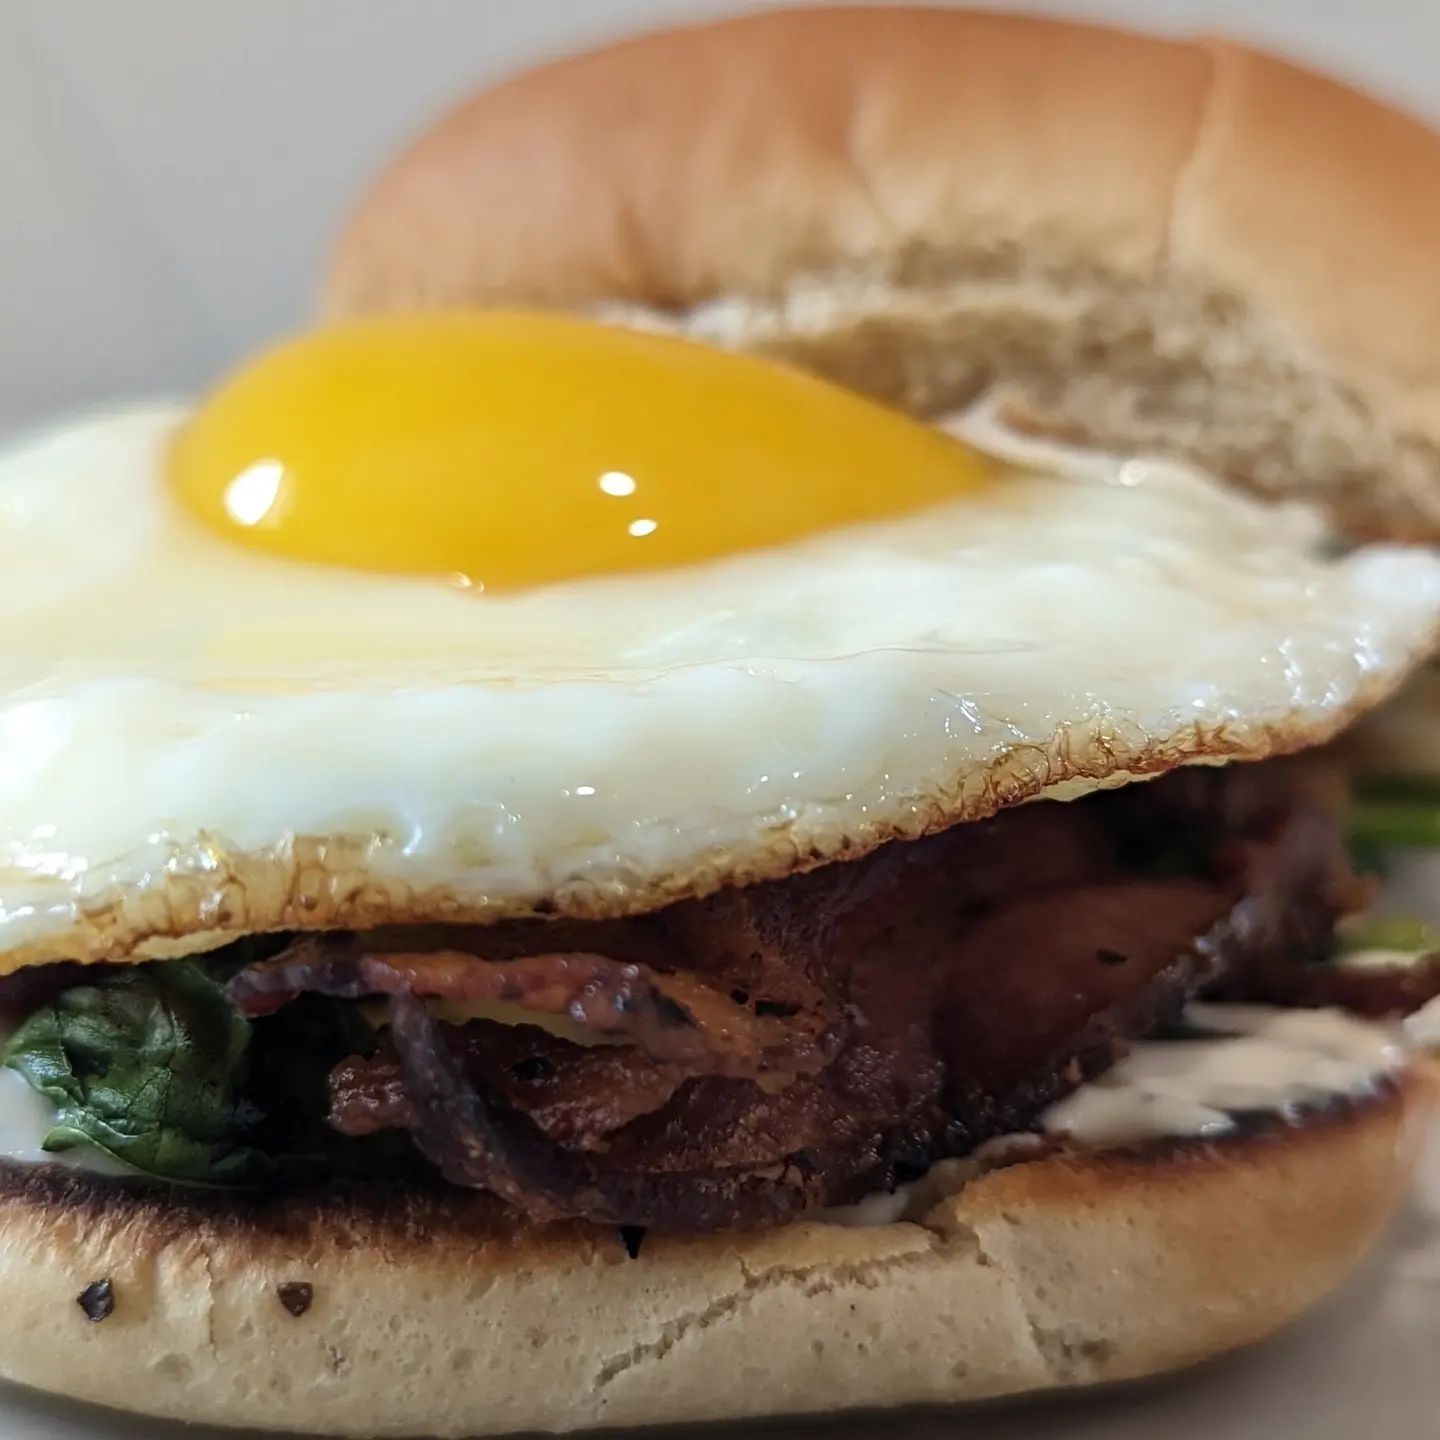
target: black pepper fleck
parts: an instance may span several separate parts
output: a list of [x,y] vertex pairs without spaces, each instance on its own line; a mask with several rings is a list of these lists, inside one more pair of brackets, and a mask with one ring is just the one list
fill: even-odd
[[955,1119],[947,1122],[942,1133],[942,1143],[945,1148],[955,1153],[961,1153],[973,1147],[976,1142],[968,1127]]
[[1128,957],[1122,953],[1109,948],[1101,948],[1096,951],[1096,958],[1102,964],[1111,966],[1125,964]]
[[799,1013],[799,1006],[791,1003],[763,999],[755,1001],[754,1012],[759,1017],[790,1018]]
[[76,1302],[84,1312],[87,1319],[92,1322],[102,1321],[111,1315],[114,1309],[115,1302],[112,1282],[108,1277],[88,1284],[76,1298]]
[[646,1236],[646,1228],[639,1226],[619,1226],[618,1230],[619,1240],[631,1260],[637,1259]]
[[276,1290],[280,1303],[293,1316],[298,1318],[307,1312],[313,1301],[313,1286],[307,1282],[285,1282],[277,1285]]
[[902,1185],[910,1184],[924,1176],[930,1168],[930,1158],[928,1154],[898,1155],[892,1162],[890,1174],[892,1189]]

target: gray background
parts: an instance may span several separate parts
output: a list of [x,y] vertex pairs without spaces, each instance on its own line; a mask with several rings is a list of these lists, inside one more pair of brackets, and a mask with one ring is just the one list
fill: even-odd
[[[440,108],[472,86],[528,61],[649,23],[751,8],[715,0],[90,0],[0,0],[0,428],[109,398],[191,390],[221,372],[236,356],[302,320],[328,235],[372,168]],[[1012,7],[1108,17],[1169,31],[1220,30],[1263,40],[1333,68],[1440,118],[1440,0],[1073,0]]]

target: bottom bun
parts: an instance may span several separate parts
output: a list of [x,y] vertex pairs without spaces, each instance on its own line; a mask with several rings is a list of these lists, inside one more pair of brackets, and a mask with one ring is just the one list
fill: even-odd
[[372,1188],[266,1203],[131,1185],[49,1166],[0,1169],[0,1280],[5,1298],[0,1374],[29,1386],[147,1414],[204,1422],[355,1435],[453,1435],[745,1417],[976,1399],[1145,1376],[1191,1364],[1272,1333],[1330,1291],[1367,1251],[1405,1191],[1429,1112],[1433,1086],[1416,1072],[1378,1095],[1294,1125],[1275,1123],[1217,1143],[1180,1142],[1085,1156],[1054,1154],[988,1171],[933,1206],[922,1222],[855,1228],[811,1221],[768,1232],[687,1239],[650,1235],[633,1260],[616,1232],[575,1225],[515,1229],[485,1197]]

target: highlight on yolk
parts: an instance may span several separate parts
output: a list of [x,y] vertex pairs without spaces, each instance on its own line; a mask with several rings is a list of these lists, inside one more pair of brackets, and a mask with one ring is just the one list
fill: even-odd
[[600,574],[686,564],[783,543],[825,529],[898,514],[949,499],[981,483],[986,473],[981,457],[937,431],[797,369],[684,341],[551,314],[476,311],[358,321],[302,336],[258,358],[222,386],[180,431],[171,454],[171,481],[187,507],[227,538],[285,557],[370,570],[434,574],[493,592]]

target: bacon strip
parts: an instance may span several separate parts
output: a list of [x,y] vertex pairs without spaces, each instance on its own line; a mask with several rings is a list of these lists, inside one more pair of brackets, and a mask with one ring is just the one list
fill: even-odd
[[[605,1045],[586,1048],[531,1026],[472,1021],[459,1025],[442,1025],[441,1032],[466,1077],[510,1107],[524,1112],[549,1139],[586,1148],[602,1148],[612,1132],[668,1103],[687,1077],[682,1069],[656,1061],[636,1046]],[[330,1123],[343,1134],[362,1135],[391,1126],[409,1126],[414,1119],[401,1062],[385,1036],[372,1057],[351,1056],[334,1069],[330,1079]]]
[[1274,956],[1269,964],[1253,967],[1228,979],[1217,990],[1218,997],[1300,1008],[1338,1007],[1375,1020],[1407,1016],[1440,996],[1440,954],[1427,956],[1412,965],[1389,968],[1354,968],[1332,962],[1304,963],[1293,956]]
[[536,1222],[578,1216],[609,1225],[637,1224],[698,1230],[771,1222],[797,1214],[817,1193],[803,1164],[789,1167],[789,1175],[718,1172],[657,1174],[609,1168],[596,1157],[549,1142],[527,1116],[500,1107],[468,1083],[437,1022],[415,996],[402,993],[392,996],[390,1035],[405,1073],[414,1116],[411,1130],[417,1145],[452,1183],[491,1191]]
[[761,1013],[691,974],[663,974],[648,966],[583,952],[538,954],[497,961],[458,951],[371,954],[347,938],[325,935],[301,939],[280,954],[241,971],[229,984],[230,999],[252,1018],[270,1014],[306,991],[350,999],[371,995],[404,995],[514,1004],[538,1014],[565,1017],[600,1034],[627,1036],[655,1059],[695,1073],[745,1079],[815,1073],[831,1062],[844,1037],[833,1006],[780,1015]]
[[[813,1204],[842,1204],[1000,1134],[1026,1128],[1047,1105],[1120,1058],[1134,1039],[1177,1018],[1186,998],[1220,982],[1248,998],[1322,977],[1298,959],[1323,954],[1353,888],[1327,787],[1294,761],[1185,773],[1067,805],[1034,805],[849,864],[620,922],[542,922],[306,940],[240,973],[230,988],[247,1014],[267,1014],[305,989],[345,997],[388,994],[393,1020],[375,1056],[344,1061],[331,1075],[331,1123],[349,1135],[400,1125],[450,1182],[491,1190],[533,1219],[569,1218],[691,1231],[786,1221]],[[585,1048],[529,1025],[441,1024],[423,1002],[433,996],[517,1003],[535,1014],[560,1015],[628,1045]]]

